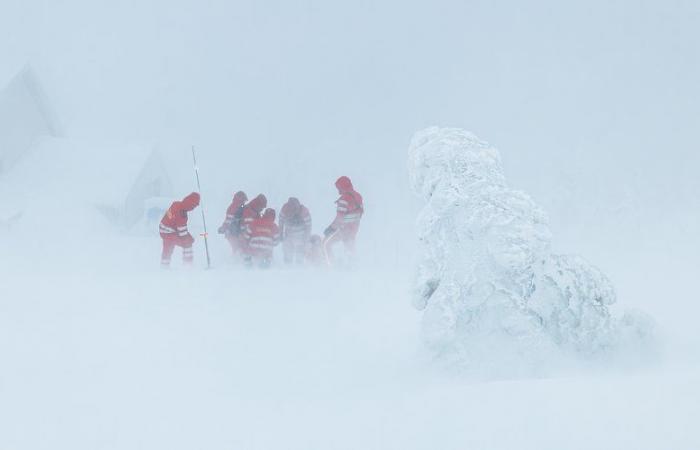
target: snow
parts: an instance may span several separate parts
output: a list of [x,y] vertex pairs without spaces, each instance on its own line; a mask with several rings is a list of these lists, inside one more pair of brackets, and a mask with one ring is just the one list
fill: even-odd
[[[197,2],[190,0],[111,2],[5,0],[0,18],[0,89],[29,60],[61,120],[63,139],[41,138],[0,179],[0,449],[445,449],[700,449],[697,419],[700,415],[700,355],[698,273],[700,198],[697,106],[700,102],[698,3],[692,1],[640,3],[632,0],[579,2],[360,2]],[[587,306],[591,297],[616,298],[605,310],[619,323],[629,323],[623,311],[640,309],[653,319],[658,356],[640,365],[639,347],[619,345],[603,359],[570,349],[509,355],[508,340],[484,339],[482,365],[449,366],[424,342],[423,313],[411,307],[415,267],[421,255],[413,225],[424,203],[412,193],[406,170],[406,151],[412,133],[432,124],[470,128],[491,141],[489,145],[469,136],[498,205],[507,205],[526,237],[494,232],[486,247],[503,256],[480,272],[490,276],[494,266],[514,267],[515,288],[529,274],[523,262],[548,254],[546,273],[566,269],[551,285],[555,299],[561,286],[579,286],[577,301]],[[251,196],[263,192],[277,209],[292,194],[309,207],[318,233],[333,219],[336,177],[348,174],[366,201],[355,268],[338,270],[285,269],[278,258],[270,271],[244,271],[230,263],[228,245],[218,234],[209,237],[214,269],[205,271],[200,209],[190,218],[195,242],[195,268],[183,269],[177,250],[171,271],[159,270],[160,242],[153,223],[140,223],[124,234],[94,207],[123,201],[153,147],[156,142],[177,199],[194,190],[190,148],[197,145],[205,216],[212,232],[221,221],[232,194],[241,188]],[[588,349],[597,347],[575,328],[556,327],[546,334]],[[540,317],[559,309],[528,300]],[[624,342],[640,342],[634,327],[627,327]],[[166,206],[170,196],[148,199],[147,206]],[[459,264],[475,263],[469,252]],[[582,254],[587,262],[560,254]],[[426,177],[428,187],[444,181]]]
[[[104,212],[97,221],[111,220],[115,226],[126,229],[142,217],[144,202],[147,198],[173,195],[172,186],[161,156],[150,144],[134,143],[120,143],[69,138],[54,138],[46,137],[37,141],[27,153],[17,162],[17,166],[0,178],[0,198],[9,210],[26,212],[24,221],[33,221],[37,226],[44,221],[47,214],[65,215],[67,211],[82,213],[91,209]],[[92,225],[75,221],[78,227],[92,229]],[[151,185],[157,181],[157,188]],[[158,192],[150,192],[155,188]]]
[[[695,448],[700,442],[695,426],[700,394],[695,387],[700,373],[700,360],[693,360],[694,349],[681,350],[679,337],[670,340],[679,352],[664,364],[628,370],[624,365],[559,365],[556,370],[534,375],[512,360],[508,377],[498,376],[487,366],[469,373],[446,371],[422,345],[419,315],[407,305],[412,281],[409,259],[395,265],[365,257],[356,270],[285,269],[279,265],[269,271],[244,271],[227,263],[225,242],[211,238],[215,268],[205,272],[202,240],[196,241],[196,267],[189,271],[176,263],[170,272],[158,269],[159,237],[123,235],[111,227],[89,226],[95,211],[80,200],[53,209],[52,222],[81,233],[41,233],[26,221],[0,237],[2,285],[0,300],[0,353],[4,370],[0,371],[0,443],[6,448],[29,449],[157,448],[344,449],[506,448],[571,449],[610,448]],[[59,185],[71,193],[80,193],[81,179],[67,178]],[[26,198],[28,210],[47,187],[36,184]],[[666,315],[666,323],[679,323],[679,317]],[[23,179],[36,167],[27,166]]]
[[[557,255],[550,251],[551,234],[546,213],[527,195],[507,186],[498,150],[463,129],[431,127],[415,133],[409,151],[409,173],[413,189],[426,203],[419,217],[418,225],[422,256],[417,271],[413,296],[414,305],[423,312],[423,326],[426,343],[438,355],[457,363],[473,367],[498,366],[496,361],[504,360],[507,371],[511,370],[512,360],[520,358],[538,372],[543,358],[548,364],[559,349],[577,356],[597,356],[601,353],[615,351],[617,346],[651,346],[653,321],[641,313],[626,313],[619,322],[608,311],[616,301],[616,293],[610,280],[598,269],[579,256]],[[626,338],[639,341],[627,343]]]
[[699,397],[696,387],[699,367],[670,365],[639,372],[579,371],[538,379],[482,380],[451,375],[436,368],[421,350],[417,315],[406,304],[408,280],[407,274],[370,270],[327,272],[276,269],[268,272],[244,272],[220,266],[211,271],[174,269],[165,273],[157,269],[157,239],[139,241],[114,235],[104,245],[112,251],[108,259],[81,250],[69,270],[56,270],[55,264],[16,257],[11,265],[3,259],[0,270],[11,275],[2,288],[18,301],[1,300],[0,349],[5,369],[0,375],[2,446],[20,449],[162,448],[339,449],[511,448],[570,449],[611,448],[693,448],[700,443],[695,427]]

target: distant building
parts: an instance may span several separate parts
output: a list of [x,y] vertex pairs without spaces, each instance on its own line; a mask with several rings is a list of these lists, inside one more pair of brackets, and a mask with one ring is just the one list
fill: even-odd
[[30,66],[25,66],[0,93],[0,174],[7,171],[30,149],[43,137],[58,137],[62,134],[58,122],[36,77]]
[[152,215],[158,215],[156,225],[172,200],[173,194],[172,184],[162,157],[157,149],[146,147],[124,147],[113,153],[105,152],[99,156],[115,162],[110,166],[118,168],[115,176],[109,176],[108,189],[104,189],[99,198],[95,197],[93,201],[96,207],[115,225],[123,229],[129,229],[142,220],[149,221]]

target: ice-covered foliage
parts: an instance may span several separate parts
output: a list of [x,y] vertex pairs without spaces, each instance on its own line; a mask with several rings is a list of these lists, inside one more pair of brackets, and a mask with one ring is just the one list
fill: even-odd
[[[429,347],[440,355],[466,362],[494,352],[507,357],[540,357],[550,351],[563,351],[575,354],[593,355],[615,347],[621,336],[619,323],[612,318],[608,309],[616,300],[615,290],[606,276],[580,257],[556,255],[550,252],[550,232],[547,215],[527,194],[509,187],[504,176],[498,151],[469,132],[460,129],[431,127],[415,134],[409,149],[409,171],[412,188],[426,203],[418,219],[422,259],[418,267],[413,302],[418,309],[424,310],[423,323],[425,338]],[[625,315],[626,329],[637,327],[637,321],[632,315]]]

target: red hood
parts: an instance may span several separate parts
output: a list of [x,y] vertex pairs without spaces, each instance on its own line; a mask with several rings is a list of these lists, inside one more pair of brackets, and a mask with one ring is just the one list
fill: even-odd
[[246,194],[242,191],[239,191],[234,194],[233,199],[233,203],[241,204],[245,203],[248,199]]
[[336,188],[337,188],[339,193],[350,192],[354,190],[351,180],[346,176],[340,176],[335,183]]
[[263,220],[269,222],[274,223],[276,217],[276,213],[274,209],[270,208],[266,209],[263,215]]
[[267,206],[267,201],[266,197],[262,194],[260,194],[251,200],[249,204],[250,208],[259,213]]
[[194,209],[199,205],[200,201],[200,194],[196,193],[197,192],[192,192],[183,199],[181,203],[184,210],[186,211],[190,211]]

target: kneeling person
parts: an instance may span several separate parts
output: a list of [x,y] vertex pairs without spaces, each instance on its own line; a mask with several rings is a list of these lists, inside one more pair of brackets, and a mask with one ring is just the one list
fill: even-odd
[[261,217],[254,220],[248,225],[245,232],[247,241],[245,261],[246,265],[266,268],[270,266],[272,262],[274,247],[279,244],[280,235],[278,226],[275,223],[275,210],[268,208]]

